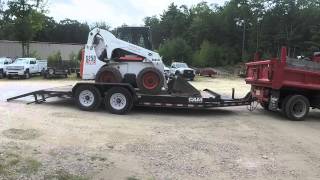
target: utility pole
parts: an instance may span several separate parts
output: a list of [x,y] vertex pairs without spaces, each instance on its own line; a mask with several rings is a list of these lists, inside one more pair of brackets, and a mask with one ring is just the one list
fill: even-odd
[[243,34],[242,49],[242,61],[244,61],[245,49],[245,45],[246,31],[246,21],[245,20],[241,21],[243,22]]

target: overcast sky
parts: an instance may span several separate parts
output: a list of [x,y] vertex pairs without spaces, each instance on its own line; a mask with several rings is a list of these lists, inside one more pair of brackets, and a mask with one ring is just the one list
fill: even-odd
[[[114,28],[123,24],[132,25],[143,25],[143,18],[147,16],[158,15],[162,13],[169,6],[172,1],[177,5],[185,4],[189,7],[204,0],[50,0],[49,3],[49,15],[55,18],[55,20],[59,21],[66,18],[78,20],[82,22],[86,22],[90,23],[97,22],[105,22]],[[223,5],[226,0],[206,0],[210,4],[216,4]]]

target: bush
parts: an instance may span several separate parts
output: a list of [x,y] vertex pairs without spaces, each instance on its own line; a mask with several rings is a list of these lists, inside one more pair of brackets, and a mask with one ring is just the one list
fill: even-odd
[[236,61],[237,57],[237,55],[235,51],[230,49],[231,48],[224,48],[223,46],[219,46],[215,44],[212,44],[208,41],[204,41],[201,45],[200,50],[196,51],[193,56],[193,62],[192,64],[199,67],[206,67],[223,66],[228,64],[232,64]]
[[48,60],[48,66],[50,67],[54,67],[59,66],[62,62],[61,52],[59,51],[55,53],[54,53],[47,58]]
[[171,64],[172,62],[173,61],[177,61],[182,62],[191,63],[192,57],[192,50],[191,46],[189,46],[185,40],[181,38],[177,38],[175,39],[169,40],[164,43],[160,45],[159,49],[159,53],[162,57],[165,64]]
[[37,51],[32,51],[29,56],[32,58],[41,59],[41,58]]
[[80,66],[80,62],[78,58],[78,55],[73,52],[69,55],[70,65],[70,67],[75,68],[79,67]]

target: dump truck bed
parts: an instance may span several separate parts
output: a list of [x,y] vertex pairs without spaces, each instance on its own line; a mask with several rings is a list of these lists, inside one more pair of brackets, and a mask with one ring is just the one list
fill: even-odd
[[250,84],[256,86],[263,87],[267,87],[273,89],[291,88],[300,89],[316,90],[320,90],[320,69],[316,68],[318,64],[309,67],[305,66],[299,66],[299,63],[290,62],[286,60],[282,60],[272,59],[274,60],[269,60],[253,62],[246,64],[247,68],[247,76],[246,80],[247,84]]

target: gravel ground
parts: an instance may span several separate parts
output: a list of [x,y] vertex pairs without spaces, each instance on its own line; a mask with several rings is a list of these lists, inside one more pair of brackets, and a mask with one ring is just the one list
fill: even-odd
[[[0,80],[0,179],[132,179],[161,180],[176,179],[320,179],[320,111],[312,111],[306,121],[298,122],[288,121],[279,114],[264,111],[259,107],[255,112],[249,112],[246,107],[220,108],[208,110],[186,110],[143,108],[135,108],[129,115],[121,116],[109,114],[102,108],[96,112],[84,112],[77,109],[71,101],[63,100],[55,101],[40,105],[25,105],[28,98],[10,103],[4,101],[8,97],[33,90],[73,84],[75,82],[58,80],[46,81],[40,80],[14,81]],[[205,79],[201,78],[192,83],[199,89],[209,88],[225,95],[230,94],[232,87],[236,87],[236,96],[243,96],[251,89],[240,79]]]

